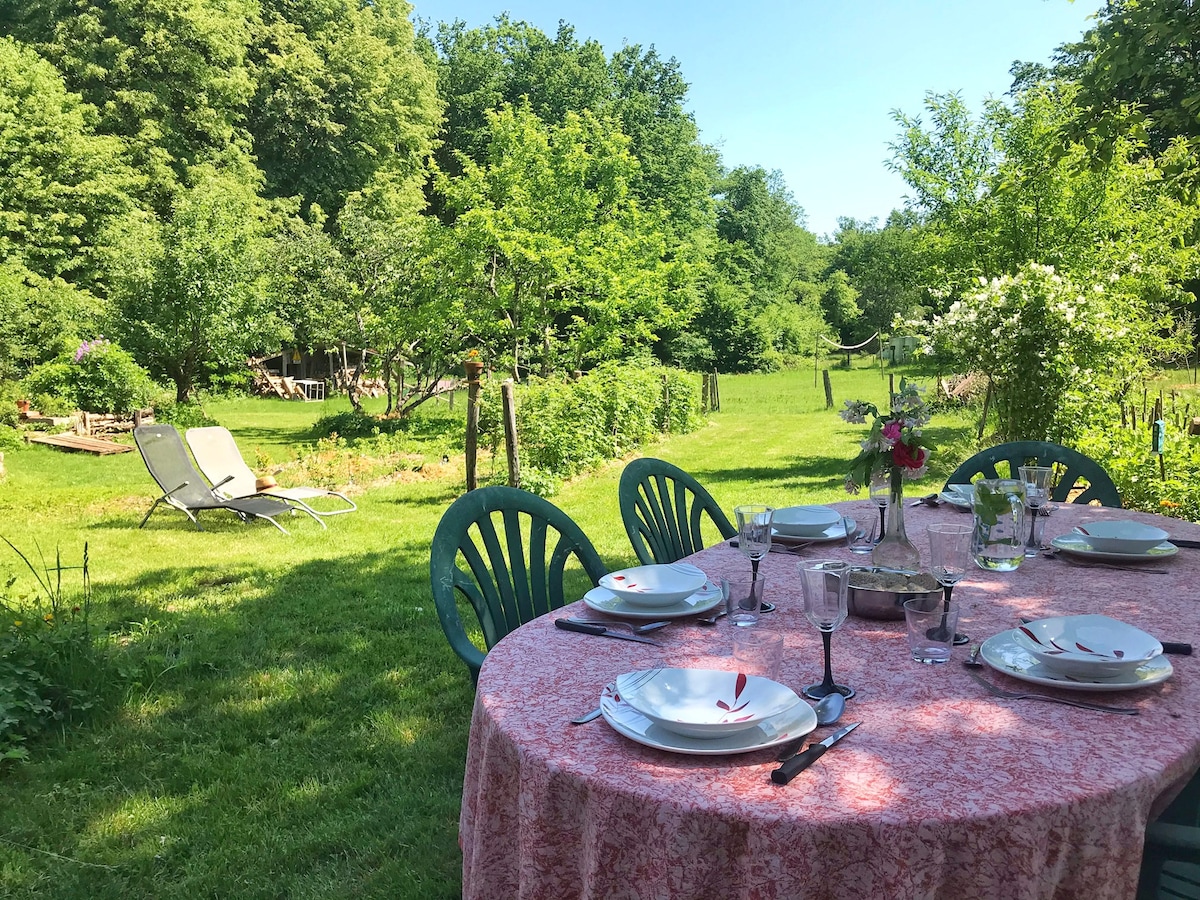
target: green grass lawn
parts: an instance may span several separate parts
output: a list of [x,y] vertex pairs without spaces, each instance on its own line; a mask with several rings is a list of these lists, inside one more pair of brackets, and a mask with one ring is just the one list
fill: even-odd
[[[127,691],[85,729],[44,739],[32,748],[33,762],[0,770],[0,895],[9,898],[162,898],[455,897],[459,895],[458,809],[472,700],[468,671],[448,649],[428,593],[428,545],[441,513],[463,488],[462,454],[440,461],[457,438],[436,437],[375,482],[351,486],[360,511],[330,519],[327,532],[303,515],[286,521],[291,536],[214,511],[201,516],[207,531],[195,531],[180,512],[160,508],[142,531],[136,527],[157,493],[137,453],[97,458],[34,447],[6,455],[7,478],[0,482],[0,533],[28,552],[36,545],[76,565],[88,543],[96,619],[104,624],[139,662]],[[671,460],[697,476],[727,509],[742,501],[782,505],[843,500],[842,476],[866,430],[838,420],[810,372],[722,378],[722,410],[698,433],[670,437],[643,452]],[[339,398],[311,405],[259,399],[211,403],[208,413],[233,431],[252,468],[258,454],[278,462],[294,456],[318,415],[347,407]],[[619,461],[566,485],[553,500],[581,524],[611,568],[634,563],[617,508]],[[966,413],[937,415],[929,431],[940,448],[929,476],[911,492],[933,490],[971,449],[972,422]],[[854,397],[884,402],[888,384],[876,368],[832,371],[836,405]],[[32,590],[32,578],[13,555],[0,555],[0,584],[17,574],[10,597]]]

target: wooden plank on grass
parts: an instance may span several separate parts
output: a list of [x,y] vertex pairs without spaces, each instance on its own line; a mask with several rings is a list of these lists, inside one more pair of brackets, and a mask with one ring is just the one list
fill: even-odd
[[132,450],[131,446],[74,434],[52,434],[37,433],[26,435],[26,442],[45,444],[59,449],[71,451],[81,451],[97,455],[105,455],[128,452]]

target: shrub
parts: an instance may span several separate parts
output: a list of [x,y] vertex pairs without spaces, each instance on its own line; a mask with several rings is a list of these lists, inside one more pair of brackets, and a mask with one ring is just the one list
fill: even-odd
[[83,341],[73,354],[35,367],[23,381],[24,389],[36,408],[45,413],[60,414],[78,409],[94,413],[126,415],[151,404],[161,392],[148,374],[127,351],[102,337],[92,341]]
[[67,570],[58,556],[53,567],[40,574],[26,556],[6,539],[0,538],[23,559],[39,585],[33,597],[11,598],[15,577],[6,584],[0,599],[0,761],[28,759],[27,742],[52,725],[77,724],[97,704],[112,675],[108,655],[89,625],[90,593],[86,544],[82,568],[83,591],[79,604],[70,604],[61,588],[62,573]]
[[[569,477],[609,459],[621,457],[664,432],[685,433],[700,425],[700,379],[697,375],[654,365],[637,366],[607,363],[575,381],[536,379],[517,387],[517,428],[522,468],[534,470],[531,483]],[[493,382],[483,388],[480,427],[482,441],[496,450],[503,446],[500,386]]]
[[154,407],[156,421],[162,423],[169,423],[182,431],[189,428],[213,426],[220,423],[208,416],[201,404],[193,402],[186,402],[180,403],[168,395],[163,394]]
[[1189,437],[1185,429],[1175,428],[1168,424],[1164,444],[1165,478],[1161,476],[1157,455],[1152,453],[1148,430],[1113,427],[1091,430],[1078,441],[1077,449],[1094,459],[1107,471],[1120,493],[1123,505],[1128,508],[1196,521],[1200,520],[1200,438]]

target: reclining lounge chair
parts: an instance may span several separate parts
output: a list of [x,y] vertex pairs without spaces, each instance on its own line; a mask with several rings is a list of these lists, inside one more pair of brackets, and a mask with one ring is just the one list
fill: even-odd
[[232,511],[245,521],[255,518],[264,519],[286,534],[286,530],[275,520],[275,516],[292,511],[292,507],[283,502],[267,498],[225,499],[208,486],[189,458],[178,431],[171,424],[137,426],[133,432],[135,441],[149,472],[164,493],[154,503],[138,527],[143,527],[159,504],[162,503],[183,511],[199,530],[203,530],[196,514],[200,510],[223,509]]
[[[187,429],[186,439],[199,468],[214,486],[214,490],[221,496],[237,499],[263,495],[288,501],[315,517],[334,515],[354,511],[357,505],[342,493],[314,487],[294,487],[290,488],[274,486],[260,489],[256,486],[256,476],[244,461],[231,433],[221,425]],[[320,497],[337,497],[348,506],[327,510],[314,508],[305,501]]]

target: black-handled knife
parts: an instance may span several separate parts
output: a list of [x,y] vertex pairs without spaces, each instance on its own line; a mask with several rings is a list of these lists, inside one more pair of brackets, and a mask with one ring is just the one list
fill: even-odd
[[799,773],[810,766],[818,759],[831,747],[861,724],[857,722],[848,725],[822,741],[813,745],[785,762],[771,773],[771,780],[777,784],[786,785]]
[[664,645],[660,642],[649,638],[610,630],[602,625],[595,625],[574,621],[568,618],[560,618],[555,620],[555,626],[563,630],[638,642],[660,647]]
[[[1193,646],[1191,643],[1181,642],[1160,641],[1164,654],[1171,655],[1179,655],[1188,656],[1193,655]],[[1021,617],[1020,621],[1024,624],[1028,624],[1033,620],[1027,617]],[[1196,546],[1200,546],[1199,541]]]

